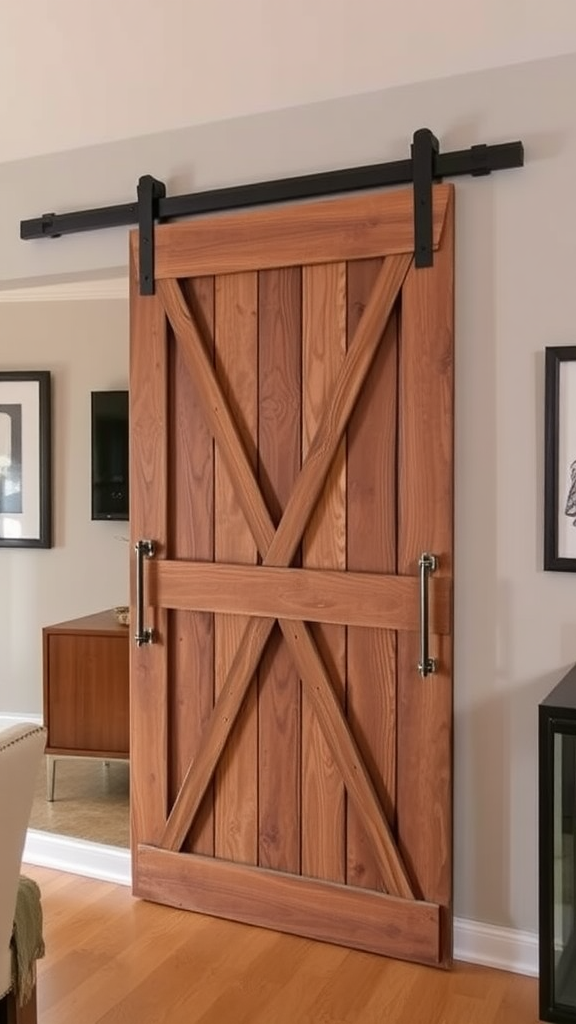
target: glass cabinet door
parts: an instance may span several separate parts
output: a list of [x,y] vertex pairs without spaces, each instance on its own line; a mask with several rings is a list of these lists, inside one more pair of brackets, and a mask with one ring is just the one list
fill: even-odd
[[553,1000],[556,1005],[576,1010],[576,938],[575,927],[576,851],[575,847],[576,825],[576,734],[555,732],[553,752],[553,905],[554,909],[553,932]]

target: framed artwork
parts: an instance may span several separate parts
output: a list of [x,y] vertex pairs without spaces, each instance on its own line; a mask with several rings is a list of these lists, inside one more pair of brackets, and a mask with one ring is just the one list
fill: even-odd
[[52,545],[51,530],[51,379],[49,371],[0,372],[0,547],[25,547],[48,548]]
[[545,570],[576,572],[576,346],[546,347],[545,356],[545,495],[544,538],[544,566]]

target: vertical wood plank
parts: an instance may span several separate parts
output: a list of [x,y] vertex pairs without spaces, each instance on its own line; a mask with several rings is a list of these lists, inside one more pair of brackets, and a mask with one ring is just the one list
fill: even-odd
[[[214,445],[186,361],[176,340],[172,337],[170,368],[170,412],[171,424],[169,466],[170,558],[211,561],[214,552],[213,503]],[[169,726],[170,732],[170,797],[173,802],[189,765],[197,751],[214,704],[214,654],[213,615],[177,610],[170,612],[168,626],[170,662]],[[183,283],[184,293],[209,349],[213,356],[214,305],[214,278],[196,278]],[[212,800],[211,784],[184,846],[184,850],[207,854],[214,853],[214,830]]]
[[[394,573],[396,568],[397,317],[393,312],[348,428],[347,489],[347,564],[349,570]],[[396,772],[396,637],[394,631],[349,627],[347,654],[347,715],[390,826],[394,827]],[[349,803],[347,821],[347,883],[380,891],[384,887],[366,833],[354,807]],[[381,266],[380,259],[348,263],[348,342],[352,338]]]
[[[163,309],[157,297],[140,297],[136,257],[138,244],[131,246],[130,276],[130,513],[131,563],[131,621],[135,623],[135,566],[134,545],[138,539],[152,539],[156,546],[156,557],[166,558],[168,537],[167,496],[167,456],[169,427],[167,404],[168,389],[167,328]],[[167,719],[168,673],[165,610],[146,608],[146,623],[153,625],[158,642],[138,648],[131,642],[130,665],[130,694],[131,824],[134,887],[137,892],[137,848],[139,843],[159,841],[167,816],[168,782],[168,723]]]
[[[258,344],[257,331],[257,274],[222,275],[216,279],[215,318],[216,371],[252,463],[256,466]],[[219,764],[215,780],[215,855],[242,863],[256,864],[258,855],[257,842],[257,698],[255,685],[251,684],[244,704]],[[215,459],[215,559],[244,564],[256,564],[257,551],[223,462],[216,446]],[[215,619],[215,672],[216,694],[220,691],[248,619],[244,616],[217,615]]]
[[[337,263],[303,268],[303,452],[305,456],[324,407],[330,399],[332,387],[346,350],[346,264]],[[340,774],[335,765],[308,701],[302,694],[302,874],[334,881],[345,881],[345,793]],[[346,569],[346,446],[343,440],[336,455],[324,488],[303,539],[303,564],[310,568]],[[314,638],[340,700],[345,701],[346,631],[344,627],[315,624],[312,630]]]
[[[400,372],[399,535],[399,574],[418,574],[418,558],[423,550],[439,556],[438,574],[452,577],[453,568],[453,195],[450,201],[440,249],[434,254],[434,267],[410,271],[403,288]],[[399,637],[399,689],[397,822],[400,846],[423,898],[442,904],[446,959],[450,954],[450,919],[452,856],[451,762],[452,758],[452,636],[442,639],[431,637],[431,655],[439,658],[439,672],[422,679],[418,676],[419,636],[405,633]]]
[[[259,279],[259,482],[274,523],[278,524],[300,466],[301,444],[301,274],[298,267],[261,272]],[[298,874],[300,868],[300,680],[277,628],[263,656],[259,674],[259,862],[261,866]]]

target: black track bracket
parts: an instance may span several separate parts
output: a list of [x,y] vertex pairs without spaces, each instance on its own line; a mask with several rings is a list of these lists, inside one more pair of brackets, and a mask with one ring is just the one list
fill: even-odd
[[166,194],[165,184],[149,175],[144,175],[139,180],[137,189],[138,203],[139,246],[139,283],[141,295],[154,295],[154,254],[155,250],[154,241],[155,224],[159,217],[159,200],[165,198]]
[[429,129],[424,128],[414,132],[412,147],[414,208],[414,242],[415,264],[417,268],[429,267],[433,265],[433,211],[432,184],[436,177],[436,157],[439,152],[439,141]]

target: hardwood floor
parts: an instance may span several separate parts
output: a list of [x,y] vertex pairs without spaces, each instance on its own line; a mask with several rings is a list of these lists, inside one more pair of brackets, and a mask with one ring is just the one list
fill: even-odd
[[36,879],[42,889],[47,955],[38,965],[38,1024],[383,1024],[533,1024],[537,1019],[537,981],[533,979],[460,963],[450,973],[421,967],[160,906],[134,899],[128,888],[25,864],[23,872]]

